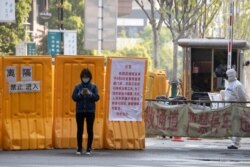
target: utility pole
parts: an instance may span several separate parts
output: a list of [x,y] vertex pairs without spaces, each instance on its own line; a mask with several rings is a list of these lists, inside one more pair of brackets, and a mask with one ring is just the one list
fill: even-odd
[[23,23],[25,30],[24,42],[27,43],[28,39],[27,34],[28,36],[29,30],[28,31],[30,24],[30,23],[26,21],[27,22]]
[[104,1],[100,0],[98,2],[98,56],[101,56],[102,52],[103,36],[103,2]]
[[230,13],[229,18],[228,22],[229,20],[228,36],[228,50],[227,65],[227,69],[231,69],[231,63],[232,55],[233,39],[233,29],[234,13],[234,0],[230,0],[230,6],[229,11]]
[[63,31],[64,27],[63,22],[64,13],[63,12],[63,5],[64,1],[62,0],[57,0],[58,12],[58,28],[61,32],[61,53],[62,55],[64,51],[63,50]]

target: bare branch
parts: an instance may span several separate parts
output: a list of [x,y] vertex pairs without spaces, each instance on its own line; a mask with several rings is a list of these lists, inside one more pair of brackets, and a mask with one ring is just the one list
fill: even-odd
[[[212,13],[212,14],[209,19],[205,25],[205,27],[209,27],[208,26],[213,20],[215,16],[219,10],[222,4],[221,2],[220,5],[216,8],[214,10]],[[209,11],[210,7],[212,7],[212,6],[211,4],[208,8]]]
[[143,0],[141,0],[139,3],[139,0],[135,0],[135,1],[141,8],[145,14],[146,16],[149,20],[151,23],[151,18],[144,7],[144,5]]

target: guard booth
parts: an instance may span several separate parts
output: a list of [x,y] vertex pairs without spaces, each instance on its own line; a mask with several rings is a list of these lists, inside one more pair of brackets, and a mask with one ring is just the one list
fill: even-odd
[[[228,40],[224,39],[181,39],[177,42],[183,49],[183,94],[187,99],[196,100],[206,100],[208,97],[206,92],[218,92],[224,88],[227,66],[228,46]],[[239,81],[243,81],[244,71],[244,50],[249,49],[250,47],[249,43],[244,40],[233,40],[232,58],[231,63],[233,68],[237,71]]]

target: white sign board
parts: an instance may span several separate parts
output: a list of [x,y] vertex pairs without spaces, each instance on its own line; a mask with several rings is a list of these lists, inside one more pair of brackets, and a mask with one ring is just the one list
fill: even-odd
[[0,22],[14,22],[15,20],[15,0],[0,0]]
[[17,44],[16,49],[16,56],[26,56],[27,54],[27,50],[28,52],[27,47],[27,43],[23,42],[21,42]]
[[11,82],[16,82],[16,66],[7,66],[5,70],[5,76],[6,80],[10,83]]
[[9,83],[9,92],[11,93],[15,93],[30,92],[40,92],[40,81],[32,81],[22,82],[23,81],[19,82]]
[[5,69],[5,78],[9,85],[9,92],[12,93],[32,92],[40,92],[40,81],[33,81],[32,78],[32,66],[24,65],[25,66],[21,66],[21,72],[20,70],[21,76],[21,81],[18,81],[17,83],[17,67],[15,66],[7,66]]
[[75,31],[70,31],[66,30],[65,32],[64,30],[64,55],[77,55],[77,32]]
[[[222,98],[221,94],[219,93],[208,93],[210,101],[223,101]],[[214,102],[216,103],[211,103],[211,109],[217,109],[225,107],[225,106],[229,104],[227,103],[220,103]]]
[[109,115],[109,121],[141,121],[142,119],[143,92],[144,80],[146,60],[131,60],[117,59],[113,59],[112,62],[110,84],[110,92]]
[[32,81],[32,66],[21,66],[21,81]]

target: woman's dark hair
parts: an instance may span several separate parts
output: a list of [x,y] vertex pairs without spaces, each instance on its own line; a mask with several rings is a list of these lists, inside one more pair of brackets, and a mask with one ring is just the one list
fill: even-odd
[[84,68],[81,72],[80,75],[80,79],[84,77],[89,77],[91,81],[92,77],[92,75],[88,68]]

